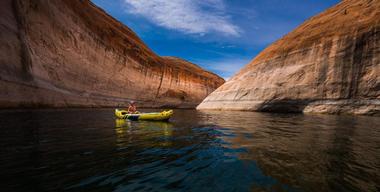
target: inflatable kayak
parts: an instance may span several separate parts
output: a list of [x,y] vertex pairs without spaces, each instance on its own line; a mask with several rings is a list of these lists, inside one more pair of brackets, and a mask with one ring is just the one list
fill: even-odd
[[125,110],[123,110],[115,109],[115,114],[117,118],[122,119],[126,119],[134,121],[142,120],[153,121],[167,121],[173,114],[173,110],[169,110],[160,112],[144,113],[130,114]]

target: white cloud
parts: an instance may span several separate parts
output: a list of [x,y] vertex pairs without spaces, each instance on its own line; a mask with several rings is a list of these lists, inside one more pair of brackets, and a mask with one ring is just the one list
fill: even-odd
[[143,16],[158,25],[166,28],[181,31],[185,33],[203,35],[210,32],[218,32],[226,35],[235,36],[239,36],[241,30],[239,27],[233,24],[228,16],[225,12],[225,5],[223,0],[124,0],[127,6],[127,11],[130,13]]

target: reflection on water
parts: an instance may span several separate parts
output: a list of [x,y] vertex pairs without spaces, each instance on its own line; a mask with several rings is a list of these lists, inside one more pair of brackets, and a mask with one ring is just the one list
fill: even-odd
[[273,114],[246,112],[199,112],[192,110],[176,110],[173,119],[169,122],[134,122],[114,119],[112,109],[75,109],[67,110],[14,111],[0,111],[0,157],[1,179],[0,186],[3,191],[124,191],[174,191],[178,190],[191,191],[378,191],[380,187],[380,118],[374,117],[281,114]]

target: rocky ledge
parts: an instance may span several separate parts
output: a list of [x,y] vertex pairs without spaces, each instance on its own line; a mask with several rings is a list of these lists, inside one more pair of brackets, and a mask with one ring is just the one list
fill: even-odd
[[124,106],[129,99],[139,102],[139,106],[150,107],[194,107],[198,104],[210,93],[222,84],[224,80],[216,75],[206,71],[193,64],[177,58],[161,57],[152,52],[138,37],[134,32],[113,18],[97,7],[88,0],[68,0],[56,1],[34,0],[1,0],[0,8],[0,107],[91,107]]
[[198,109],[241,110],[273,112],[301,112],[324,113],[373,114],[380,114],[380,0],[346,0],[307,21],[290,33],[268,47],[255,58],[237,74],[211,94],[196,108]]

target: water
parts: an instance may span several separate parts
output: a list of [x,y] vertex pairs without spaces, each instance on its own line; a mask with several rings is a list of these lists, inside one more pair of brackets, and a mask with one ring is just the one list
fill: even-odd
[[226,191],[380,191],[380,117],[372,117],[288,114],[274,114],[247,112],[199,112],[192,110],[176,110],[175,115],[170,122],[132,122],[115,120],[112,109],[61,109],[63,110],[0,111],[0,191]]

